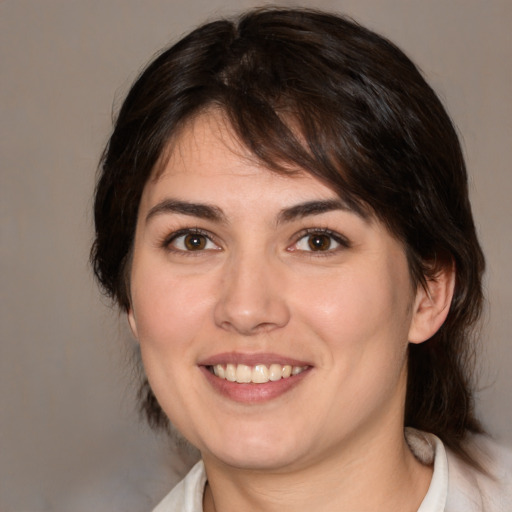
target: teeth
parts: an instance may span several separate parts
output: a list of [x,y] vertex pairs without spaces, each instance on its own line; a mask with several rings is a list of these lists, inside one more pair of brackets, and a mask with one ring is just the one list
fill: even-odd
[[225,375],[225,379],[231,382],[235,382],[236,380],[236,369],[235,365],[231,364],[226,365]]
[[227,378],[226,377],[226,372],[225,368],[221,365],[217,365],[216,368],[215,374],[219,377],[223,379]]
[[252,372],[251,379],[252,382],[257,383],[263,383],[268,382],[269,378],[269,372],[268,368],[264,365],[259,364],[255,366]]
[[237,366],[236,371],[236,382],[243,383],[247,383],[251,382],[252,372],[252,371],[251,367],[244,365],[241,364]]
[[218,377],[232,382],[243,383],[265,383],[271,381],[277,381],[283,378],[288,378],[302,373],[307,367],[299,366],[283,365],[274,363],[269,366],[258,364],[254,366],[229,364],[223,365],[219,364],[213,366],[213,373]]
[[292,376],[293,375],[297,375],[303,371],[304,369],[300,367],[294,366],[291,371]]
[[282,376],[282,366],[281,366],[277,364],[271,364],[269,370],[269,380],[274,381],[280,380]]

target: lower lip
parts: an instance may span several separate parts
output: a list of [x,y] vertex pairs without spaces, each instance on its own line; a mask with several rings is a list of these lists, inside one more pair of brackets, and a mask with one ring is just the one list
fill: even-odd
[[304,378],[309,374],[311,368],[308,368],[299,374],[287,378],[283,378],[277,381],[270,381],[266,383],[238,383],[229,381],[218,377],[211,373],[208,368],[204,366],[200,366],[201,370],[210,384],[217,392],[233,401],[243,403],[260,403],[272,400],[286,393],[294,388],[301,383]]

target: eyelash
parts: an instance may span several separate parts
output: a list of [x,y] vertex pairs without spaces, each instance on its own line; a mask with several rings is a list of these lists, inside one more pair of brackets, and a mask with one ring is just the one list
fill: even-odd
[[[350,241],[339,233],[325,228],[307,228],[298,233],[295,237],[295,242],[286,249],[290,252],[310,253],[309,256],[319,257],[332,255],[342,249],[347,249],[351,247]],[[189,235],[200,235],[206,239],[206,245],[209,242],[219,247],[219,245],[211,233],[199,228],[185,228],[174,232],[164,238],[160,244],[167,251],[189,256],[196,256],[207,251],[218,250],[220,249],[200,248],[196,250],[189,250],[176,248],[171,244],[180,238]],[[325,236],[336,243],[339,247],[331,248],[329,247],[325,250],[307,250],[293,248],[298,245],[301,240],[315,235],[320,236]]]
[[[350,248],[351,244],[348,239],[339,233],[326,228],[309,228],[302,231],[296,235],[296,240],[292,247],[296,245],[302,240],[308,237],[316,236],[326,236],[340,246],[333,248],[328,248],[325,250],[313,250],[307,251],[301,250],[302,252],[311,253],[310,256],[321,256],[328,256],[341,250]],[[289,251],[292,252],[298,250],[290,248]]]
[[205,238],[207,243],[209,242],[214,244],[218,247],[219,246],[210,232],[197,228],[185,228],[174,232],[163,239],[160,245],[165,249],[170,252],[178,253],[182,255],[191,256],[196,256],[205,251],[217,250],[215,249],[207,249],[203,248],[193,251],[195,250],[178,249],[171,244],[182,237],[186,237],[188,235],[199,235]]

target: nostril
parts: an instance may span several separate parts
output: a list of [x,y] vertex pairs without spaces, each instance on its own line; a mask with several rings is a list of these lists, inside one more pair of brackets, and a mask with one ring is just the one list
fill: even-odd
[[233,319],[230,321],[224,321],[219,324],[220,327],[225,330],[239,333],[248,336],[267,333],[272,331],[285,325],[288,322],[259,322],[261,323],[252,322],[246,318],[242,321],[239,319]]

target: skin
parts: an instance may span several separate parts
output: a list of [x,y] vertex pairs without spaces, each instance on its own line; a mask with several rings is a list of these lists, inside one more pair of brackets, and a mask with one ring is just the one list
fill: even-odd
[[[219,112],[210,112],[189,123],[174,143],[164,169],[147,183],[140,204],[131,271],[131,307],[128,316],[132,331],[139,342],[145,370],[156,397],[173,424],[201,451],[208,477],[203,510],[323,510],[409,510],[417,510],[428,488],[432,469],[417,462],[404,442],[403,425],[408,342],[418,343],[430,338],[445,320],[453,289],[453,273],[445,271],[425,289],[412,286],[403,247],[374,216],[364,217],[342,206],[308,213],[296,207],[305,203],[337,201],[336,193],[304,171],[289,177],[265,169],[242,147]],[[241,397],[222,392],[203,364],[215,358],[252,358],[296,360],[308,368],[290,387],[268,395],[255,385],[232,384],[243,390]],[[184,203],[207,205],[210,209],[175,207]],[[189,250],[186,242],[200,242],[199,249]],[[321,245],[322,250],[311,250],[311,241]]]

